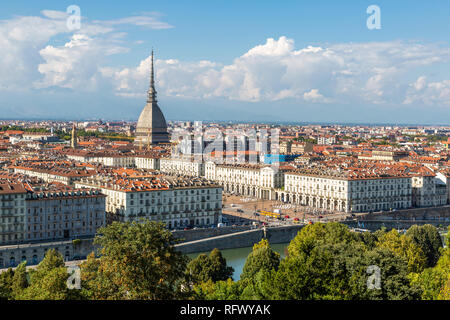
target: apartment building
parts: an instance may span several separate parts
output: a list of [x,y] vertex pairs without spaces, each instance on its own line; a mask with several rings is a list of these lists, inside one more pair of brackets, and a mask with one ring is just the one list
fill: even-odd
[[204,165],[203,161],[199,161],[192,157],[181,157],[177,158],[160,158],[160,171],[164,173],[171,174],[178,174],[188,176],[196,177],[200,177],[204,176]]
[[412,202],[413,206],[418,207],[425,207],[446,205],[448,201],[448,192],[447,185],[443,183],[432,173],[427,174],[412,176]]
[[98,190],[72,189],[73,190],[49,191],[40,191],[28,193],[26,199],[26,239],[31,242],[38,241],[46,241],[60,239],[66,239],[94,237],[98,228],[105,226],[106,221],[105,216],[105,195],[100,193]]
[[23,242],[25,238],[26,220],[26,198],[27,190],[20,184],[13,184],[10,183],[6,184],[0,184],[0,245],[15,244],[13,243]]
[[105,196],[97,190],[76,190],[72,189],[37,191],[25,188],[23,184],[8,183],[0,185],[0,245],[10,245],[31,242],[51,241],[61,239],[70,239],[84,237],[93,237],[99,227],[105,226]]
[[174,176],[156,176],[152,179],[117,179],[110,177],[100,177],[84,179],[75,185],[81,188],[99,188],[106,197],[106,209],[108,221],[138,221],[143,218],[152,221],[164,222],[170,228],[179,228],[189,226],[202,226],[215,225],[221,221],[222,209],[222,189],[219,185],[213,184],[201,178],[186,178]]
[[42,164],[24,165],[16,165],[11,167],[15,173],[23,174],[31,177],[35,177],[49,183],[54,182],[61,183],[67,185],[73,185],[74,182],[84,177],[93,176],[96,172],[93,170],[86,170],[85,168],[77,167],[72,167],[67,164],[67,167],[59,166],[52,166],[43,162]]
[[214,181],[222,186],[223,186],[225,192],[234,193],[244,195],[252,196],[265,199],[271,199],[274,189],[283,187],[283,171],[282,171],[268,165],[260,164],[217,164],[211,161],[210,161],[205,164],[205,178]]
[[291,153],[296,154],[301,154],[307,152],[312,152],[313,150],[313,144],[308,142],[304,143],[305,142],[293,142],[291,145]]
[[105,152],[89,152],[77,151],[73,151],[66,154],[67,158],[76,161],[87,163],[92,163],[101,164],[105,166],[118,167],[135,167],[135,156],[132,154],[107,153]]
[[330,211],[349,212],[361,212],[411,208],[411,179],[407,176],[387,176],[365,175],[350,173],[329,172],[317,170],[300,170],[295,172],[290,172],[285,174],[285,189],[284,200],[289,202],[324,210]]
[[160,158],[158,157],[141,155],[143,156],[136,156],[135,159],[135,167],[141,169],[159,170],[160,168]]

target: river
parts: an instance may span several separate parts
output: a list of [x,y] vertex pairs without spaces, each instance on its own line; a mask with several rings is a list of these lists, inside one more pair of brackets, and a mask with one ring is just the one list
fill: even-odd
[[[249,255],[252,250],[252,247],[243,247],[245,248],[240,248],[221,250],[222,255],[226,259],[227,265],[234,268],[233,280],[235,281],[239,280],[248,255]],[[285,249],[289,243],[284,243],[280,244],[271,244],[272,249],[280,254],[281,258],[285,258]],[[209,252],[202,252],[198,253],[187,254],[191,258],[195,258],[202,253],[209,254]]]

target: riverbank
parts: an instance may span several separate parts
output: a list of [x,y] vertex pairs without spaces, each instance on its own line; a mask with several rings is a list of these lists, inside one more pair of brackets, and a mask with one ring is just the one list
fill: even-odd
[[[248,255],[252,252],[253,245],[249,247],[230,249],[221,250],[222,256],[226,259],[227,265],[234,268],[233,279],[235,281],[239,280]],[[270,245],[272,249],[280,254],[281,258],[285,258],[286,254],[285,250],[289,244],[289,242],[285,243],[271,244]],[[203,253],[208,255],[211,252],[208,251],[204,252],[187,254],[189,258],[194,259],[199,255]]]

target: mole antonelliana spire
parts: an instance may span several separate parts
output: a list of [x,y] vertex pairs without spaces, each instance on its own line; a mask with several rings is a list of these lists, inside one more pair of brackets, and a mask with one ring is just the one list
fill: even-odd
[[151,60],[150,71],[150,84],[148,92],[148,97],[147,102],[151,102],[155,101],[156,102],[156,92],[154,80],[154,53],[152,48]]
[[157,103],[156,95],[154,71],[154,54],[152,49],[150,65],[150,84],[148,92],[147,102],[139,117],[136,130],[136,136],[134,144],[141,147],[147,145],[152,145],[160,143],[169,143],[169,138],[167,130],[167,126],[165,118]]

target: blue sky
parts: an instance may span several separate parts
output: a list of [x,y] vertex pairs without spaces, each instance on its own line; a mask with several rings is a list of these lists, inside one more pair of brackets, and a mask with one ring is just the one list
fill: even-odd
[[[136,119],[145,102],[145,93],[148,81],[148,58],[152,46],[156,53],[156,72],[160,106],[168,119],[213,120],[263,120],[333,122],[450,123],[450,86],[449,1],[229,1],[128,1],[14,1],[0,6],[0,75],[0,118],[123,119]],[[73,4],[80,6],[82,18],[80,30],[71,31],[66,28],[66,8]],[[381,30],[368,30],[366,7],[374,4],[381,8]]]

